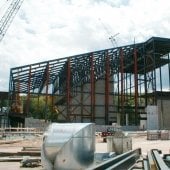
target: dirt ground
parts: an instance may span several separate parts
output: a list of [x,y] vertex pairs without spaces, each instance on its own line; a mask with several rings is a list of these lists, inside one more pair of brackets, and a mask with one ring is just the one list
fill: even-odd
[[[152,149],[158,149],[162,150],[162,153],[165,154],[170,154],[170,140],[147,140],[147,138],[145,134],[136,134],[131,136],[132,138],[132,149],[139,148],[143,149],[142,150],[142,155],[145,157],[147,155],[147,151],[151,150]],[[42,141],[42,137],[36,137],[29,139],[25,139],[19,140],[14,143],[8,144],[4,144],[0,139],[0,152],[13,152],[22,151],[20,150],[24,147],[41,147]],[[33,169],[34,170],[43,170],[43,168],[42,167],[32,168],[21,168],[20,166],[20,162],[0,162],[0,170],[29,170]],[[107,143],[103,143],[103,141],[101,137],[97,137],[96,140],[96,152],[107,152]]]
[[[142,154],[143,156],[147,155],[147,152],[151,150],[152,149],[157,149],[161,150],[163,154],[170,154],[170,140],[147,140],[147,138],[146,134],[142,133],[143,134],[136,134],[131,136],[132,140],[132,149],[134,149],[141,148]],[[107,152],[107,143],[103,143],[101,138],[99,138],[97,139],[96,148],[96,152]]]
[[133,149],[137,148],[141,148],[142,150],[142,155],[144,155],[144,156],[148,154],[146,153],[152,149],[157,149],[161,150],[163,154],[170,154],[170,140],[147,140],[147,137],[145,136],[135,136],[137,137],[133,137],[132,140],[132,147]]

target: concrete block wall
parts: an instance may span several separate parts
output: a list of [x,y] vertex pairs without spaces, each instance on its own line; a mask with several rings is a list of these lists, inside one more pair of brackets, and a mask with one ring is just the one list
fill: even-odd
[[[82,119],[83,119],[83,122],[90,122],[91,120],[91,116],[90,118],[91,112],[91,88],[91,84],[89,83],[85,84],[84,84],[82,88],[81,87],[77,87],[76,91],[77,91],[76,95],[71,98],[71,105],[72,105],[70,109],[71,113],[76,114],[76,119],[72,116],[73,119],[72,122],[81,122],[81,114],[84,115],[89,115],[89,117],[84,116]],[[99,80],[95,82],[95,97],[94,95],[95,101],[95,106],[94,110],[95,114],[95,123],[101,125],[105,124],[105,81],[103,80]],[[109,109],[108,115],[110,123],[111,122],[115,122],[117,116],[114,112],[113,100],[113,96],[111,94],[109,97]],[[62,114],[67,115],[67,109],[65,109],[63,108],[67,106],[62,106],[57,107],[64,113]],[[61,114],[59,117],[59,119],[64,119],[64,116],[63,118]],[[112,86],[112,85],[110,82],[110,90]],[[81,92],[82,90],[83,88],[83,92]]]
[[147,129],[150,130],[156,130],[160,129],[159,122],[158,107],[159,106],[149,105],[146,107],[147,117]]
[[126,152],[130,150],[132,150],[132,139],[129,137],[117,137],[119,138],[112,136],[108,136],[107,139],[107,151],[110,152],[116,152],[116,154],[121,154]]
[[51,122],[45,122],[45,120],[39,119],[35,119],[32,117],[28,117],[30,118],[25,118],[25,127],[28,128],[26,127],[31,128],[36,128],[38,130],[42,130],[43,131],[47,128],[50,123]]
[[160,128],[162,129],[166,129],[170,130],[170,100],[167,100],[163,99],[161,104],[161,100],[158,99],[157,102],[158,105],[159,119]]

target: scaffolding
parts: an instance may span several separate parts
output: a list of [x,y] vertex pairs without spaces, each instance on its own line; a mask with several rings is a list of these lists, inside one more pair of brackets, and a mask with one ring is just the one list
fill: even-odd
[[[14,68],[11,68],[10,72],[9,91],[9,101],[11,108],[14,103],[20,103],[18,96],[25,93],[27,106],[22,112],[22,116],[28,116],[30,99],[33,96],[37,96],[37,100],[43,95],[47,104],[50,96],[52,99],[52,107],[54,107],[58,115],[58,121],[60,120],[66,122],[94,122],[97,124],[104,124],[119,123],[122,125],[138,125],[140,120],[143,119],[141,115],[145,115],[145,109],[147,105],[156,105],[156,92],[170,91],[170,61],[169,57],[170,49],[170,39],[157,37],[153,37],[145,42],[108,49],[82,54],[59,59],[52,60]],[[11,109],[8,116],[21,114]],[[46,118],[46,112],[43,117]],[[164,76],[166,73],[166,79]]]

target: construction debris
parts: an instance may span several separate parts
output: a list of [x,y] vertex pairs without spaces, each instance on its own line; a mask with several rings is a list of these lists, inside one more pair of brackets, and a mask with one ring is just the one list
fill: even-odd
[[21,162],[21,167],[32,167],[30,168],[41,166],[41,160],[39,159],[33,159],[29,157],[24,157],[22,161]]
[[170,131],[168,130],[151,130],[147,131],[147,140],[160,140],[158,139],[163,140],[169,140],[170,138]]

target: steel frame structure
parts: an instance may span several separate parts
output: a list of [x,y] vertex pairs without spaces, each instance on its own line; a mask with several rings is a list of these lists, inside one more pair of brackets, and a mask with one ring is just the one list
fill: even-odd
[[[55,97],[55,101],[53,103],[57,109],[58,112],[64,120],[68,122],[72,121],[77,122],[95,122],[98,124],[109,124],[118,121],[119,116],[121,126],[122,125],[131,124],[138,125],[141,118],[141,114],[145,114],[145,107],[150,104],[156,104],[156,92],[170,91],[170,61],[169,57],[170,49],[170,39],[157,37],[153,37],[142,43],[134,44],[108,49],[82,54],[64,58],[52,60],[14,68],[10,70],[9,90],[10,108],[15,103],[16,105],[20,105],[18,97],[21,94],[27,94],[27,108],[22,115],[26,116],[29,111],[29,102],[32,95],[46,95],[46,104],[49,96]],[[11,109],[9,115],[19,114]],[[166,81],[164,76],[166,72]]]

